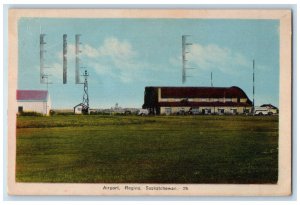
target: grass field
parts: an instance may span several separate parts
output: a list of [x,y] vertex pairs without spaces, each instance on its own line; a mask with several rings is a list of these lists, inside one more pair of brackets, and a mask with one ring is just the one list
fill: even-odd
[[137,116],[53,116],[51,117],[17,117],[17,152],[16,181],[21,182],[59,182],[82,183],[276,183],[278,172],[278,116],[259,117],[255,116],[159,116],[153,117],[147,116],[143,117]]

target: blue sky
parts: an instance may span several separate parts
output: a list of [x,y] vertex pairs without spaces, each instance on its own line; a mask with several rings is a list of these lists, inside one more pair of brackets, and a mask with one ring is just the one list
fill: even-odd
[[[271,20],[177,19],[69,19],[47,18],[21,18],[19,22],[19,58],[18,89],[46,89],[46,85],[39,83],[39,35],[41,31],[46,34],[45,56],[46,72],[51,75],[49,88],[53,108],[71,108],[82,101],[83,85],[75,83],[75,54],[74,50],[75,34],[81,34],[81,66],[86,68],[89,73],[89,95],[91,108],[110,108],[117,103],[122,107],[142,107],[145,86],[210,86],[210,73],[213,72],[213,83],[215,87],[222,87],[237,86],[243,89],[252,101],[252,60],[255,59],[256,65],[256,86],[255,105],[269,103],[279,106],[279,21]],[[188,39],[193,45],[189,47],[188,66],[197,68],[186,72],[190,76],[184,85],[181,80],[182,66],[181,59],[182,45],[181,38],[183,34],[191,35]],[[62,84],[62,34],[68,34],[68,84]]]

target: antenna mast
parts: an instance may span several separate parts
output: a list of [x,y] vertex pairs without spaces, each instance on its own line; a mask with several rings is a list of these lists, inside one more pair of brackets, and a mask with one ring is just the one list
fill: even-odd
[[187,68],[186,65],[188,60],[187,59],[186,54],[190,52],[187,51],[187,47],[193,44],[191,43],[187,43],[187,37],[191,36],[189,35],[182,35],[182,83],[184,84],[186,82],[186,78],[191,76],[187,76],[186,74],[186,70],[189,69],[194,69],[192,68]]
[[75,82],[76,84],[80,84],[80,58],[79,56],[81,52],[80,47],[81,42],[80,41],[80,36],[81,36],[80,34],[76,34],[75,37],[75,53],[76,57],[75,62]]
[[44,84],[45,82],[44,76],[45,74],[44,67],[45,69],[45,62],[44,55],[46,51],[44,47],[44,46],[46,43],[44,39],[44,38],[46,34],[42,34],[41,32],[40,37],[40,83]]
[[67,82],[67,34],[64,34],[63,37],[63,84],[66,84]]

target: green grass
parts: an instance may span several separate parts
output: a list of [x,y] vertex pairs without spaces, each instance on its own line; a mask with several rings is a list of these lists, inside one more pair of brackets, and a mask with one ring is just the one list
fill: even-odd
[[21,182],[57,182],[80,183],[276,183],[278,174],[278,117],[274,116],[261,117],[251,116],[161,116],[153,117],[147,116],[143,117],[135,116],[69,116],[31,117],[17,117],[17,152],[16,181]]

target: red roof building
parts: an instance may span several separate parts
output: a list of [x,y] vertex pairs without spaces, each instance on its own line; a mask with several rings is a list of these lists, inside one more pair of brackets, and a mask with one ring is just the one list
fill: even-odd
[[17,113],[32,112],[40,113],[44,115],[49,115],[49,114],[51,107],[51,103],[50,96],[46,90],[17,90],[16,93],[16,98],[18,106],[18,110]]

